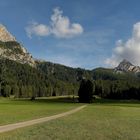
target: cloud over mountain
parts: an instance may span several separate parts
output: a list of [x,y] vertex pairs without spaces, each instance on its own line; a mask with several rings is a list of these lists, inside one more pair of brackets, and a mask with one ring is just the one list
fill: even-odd
[[31,38],[33,34],[37,36],[46,36],[50,34],[50,30],[49,27],[43,24],[39,24],[36,22],[32,22],[27,28],[26,26],[26,31],[29,38]]
[[53,15],[52,13],[51,18],[50,25],[41,24],[36,22],[30,23],[25,29],[28,36],[29,37],[31,38],[33,34],[34,35],[39,36],[43,36],[54,35],[55,37],[62,38],[68,38],[73,37],[75,36],[83,33],[83,27],[78,23],[71,23],[70,19],[66,16],[63,16],[63,11],[58,8],[55,8],[53,11]]
[[132,37],[125,42],[124,42],[121,40],[119,40],[117,41],[115,49],[114,48],[113,53],[111,57],[112,58],[107,58],[105,62],[107,64],[114,67],[114,66],[118,65],[118,64],[122,59],[126,59],[136,65],[140,65],[140,22],[139,22],[135,24],[134,24],[133,28]]

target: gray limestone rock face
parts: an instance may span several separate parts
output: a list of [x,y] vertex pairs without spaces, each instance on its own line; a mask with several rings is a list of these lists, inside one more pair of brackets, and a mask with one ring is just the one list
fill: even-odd
[[12,41],[16,41],[16,38],[8,31],[4,25],[0,24],[0,41],[5,42]]
[[15,37],[6,29],[6,27],[1,24],[0,25],[0,58],[4,58],[19,62],[20,63],[24,64],[28,64],[33,67],[36,67],[36,65],[35,61],[30,53],[28,53],[28,52],[21,44],[17,42]]

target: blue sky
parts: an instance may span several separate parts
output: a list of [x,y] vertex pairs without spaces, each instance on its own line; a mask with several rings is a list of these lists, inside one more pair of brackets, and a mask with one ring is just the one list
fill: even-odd
[[51,61],[56,63],[60,63],[69,66],[76,67],[80,67],[88,69],[92,69],[96,67],[108,67],[117,65],[124,58],[129,60],[135,64],[140,65],[139,59],[140,53],[140,42],[139,44],[140,37],[138,33],[140,32],[140,23],[139,25],[140,17],[140,7],[139,9],[140,1],[138,0],[0,0],[0,23],[4,24],[12,34],[16,37],[18,41],[22,43],[27,50],[36,58],[43,59],[47,61]]

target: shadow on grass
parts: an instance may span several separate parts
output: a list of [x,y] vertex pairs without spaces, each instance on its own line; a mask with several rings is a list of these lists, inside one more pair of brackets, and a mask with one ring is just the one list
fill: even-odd
[[[24,98],[10,99],[5,99],[1,102],[0,103],[1,104],[7,104],[14,103],[16,105],[28,104],[41,103],[59,103],[57,104],[61,103],[59,104],[64,103],[78,103],[78,97],[74,97],[74,98],[71,96],[57,96],[59,97],[55,96],[57,97],[41,97],[34,99],[36,100],[31,101],[31,99],[30,98],[26,98],[22,99]],[[98,99],[94,99],[92,104],[94,105],[94,104],[98,105],[96,104],[100,105],[105,104],[103,105],[124,106],[139,106],[140,108],[140,100],[116,100],[104,99],[100,98]],[[13,101],[15,102],[12,102]]]
[[104,99],[96,99],[95,98],[94,103],[137,103],[135,104],[140,103],[140,100],[118,100]]
[[[36,98],[36,99],[32,101],[29,99],[20,99],[21,102],[21,100],[28,101],[26,100],[33,102],[48,103],[79,103],[78,101],[78,97],[72,98],[74,97],[64,96],[59,97],[55,96],[57,97],[52,97]],[[140,100],[115,100],[107,99],[99,98],[101,99],[97,99],[93,100],[93,105],[94,103],[99,104],[97,103],[102,104],[116,104],[114,105],[121,104],[140,104]]]
[[95,104],[104,105],[119,106],[135,107],[140,107],[140,100],[118,100],[104,99],[95,99],[93,102],[93,106]]
[[11,99],[11,101],[15,101],[17,104],[19,101],[20,105],[23,101],[23,103],[28,103],[26,104],[30,103],[32,104],[33,103],[78,103],[78,98],[77,97],[73,98],[74,97],[67,97],[69,96],[65,97],[66,96],[62,97],[64,96],[60,97],[39,97],[34,100],[32,100],[29,98],[21,98]]
[[33,101],[35,102],[41,102],[54,103],[78,103],[78,99],[76,98],[73,99],[72,97],[56,97],[54,98],[46,98],[42,99],[44,98],[40,99],[42,98],[37,98],[37,99]]

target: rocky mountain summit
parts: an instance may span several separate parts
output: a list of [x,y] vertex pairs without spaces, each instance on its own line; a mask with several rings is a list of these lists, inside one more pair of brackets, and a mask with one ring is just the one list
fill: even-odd
[[12,41],[16,41],[16,39],[12,34],[11,35],[9,31],[8,33],[8,31],[4,25],[0,24],[0,41],[5,42]]
[[15,37],[8,31],[4,25],[0,24],[0,58],[4,58],[19,62],[20,63],[25,64],[29,64],[31,66],[35,67],[36,65],[36,64],[31,54],[27,52],[27,50],[18,42],[17,42]]
[[121,62],[120,63],[115,69],[116,72],[132,72],[136,73],[140,72],[140,67],[139,66],[135,66],[131,63],[125,59]]

